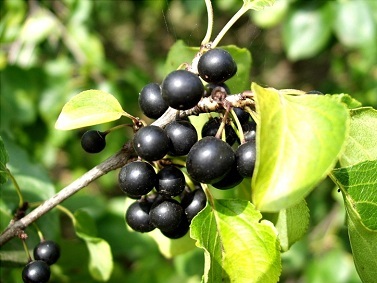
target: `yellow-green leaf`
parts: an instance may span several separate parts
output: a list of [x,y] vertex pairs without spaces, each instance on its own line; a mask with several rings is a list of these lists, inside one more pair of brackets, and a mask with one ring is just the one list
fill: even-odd
[[253,202],[259,210],[272,212],[276,212],[296,204],[304,198],[331,170],[334,166],[342,149],[347,134],[349,115],[345,106],[330,96],[295,95],[283,94],[274,89],[269,89],[253,84],[252,89],[256,99],[256,108],[260,118],[257,130],[257,160],[252,183],[252,192]]
[[55,124],[55,128],[61,130],[67,130],[100,124],[116,120],[120,118],[125,113],[117,99],[112,95],[100,90],[88,90],[80,93],[75,96],[65,104]]

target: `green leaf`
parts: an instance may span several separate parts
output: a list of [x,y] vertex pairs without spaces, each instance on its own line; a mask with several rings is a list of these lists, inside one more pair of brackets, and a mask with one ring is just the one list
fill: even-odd
[[280,244],[282,251],[287,251],[292,245],[303,237],[306,233],[309,223],[309,209],[307,205],[305,200],[303,200],[297,204],[286,209],[284,209],[277,213],[276,220],[273,222],[278,232],[278,236]]
[[356,109],[350,111],[351,118],[350,123],[350,129],[348,137],[346,141],[345,150],[340,158],[340,162],[343,167],[353,165],[366,160],[377,160],[377,133],[376,129],[377,121],[377,110],[370,107],[365,107]]
[[334,169],[332,173],[336,179],[335,181],[344,193],[346,203],[350,206],[361,222],[368,229],[377,231],[377,160],[372,161],[367,161],[348,167]]
[[335,2],[335,13],[334,30],[341,43],[349,47],[360,47],[374,42],[377,32],[375,20],[373,18],[373,9],[369,6],[368,1],[363,1],[358,0],[354,1]]
[[352,210],[350,206],[347,206],[348,221],[347,222],[348,226],[348,230],[350,241],[352,251],[356,269],[363,283],[374,283],[376,279],[377,275],[377,232],[374,232],[367,229],[360,223],[360,221],[356,215]]
[[190,47],[185,44],[182,40],[177,40],[174,44],[170,49],[166,59],[164,69],[164,74],[162,75],[166,75],[173,71],[178,69],[182,63],[186,63],[191,64],[192,61],[199,50],[199,48],[195,47]]
[[332,98],[333,98],[338,101],[344,103],[350,109],[352,109],[357,108],[362,106],[362,103],[355,99],[349,95],[347,94],[343,94],[343,93],[341,94],[332,94]]
[[377,160],[372,161],[366,161],[349,167],[334,169],[332,177],[336,184],[341,188],[347,213],[347,222],[350,241],[354,259],[355,265],[360,277],[364,283],[370,283],[374,282],[377,275],[377,259],[375,255],[377,254],[377,219],[376,215],[377,207]]
[[65,104],[55,124],[55,128],[61,130],[69,130],[99,124],[116,120],[120,118],[124,113],[123,109],[116,98],[112,95],[99,90],[88,90],[80,93],[75,96]]
[[96,229],[95,224],[93,219],[86,211],[82,210],[77,210],[74,214],[74,226],[76,231],[76,235],[83,240],[86,244],[89,251],[90,256],[89,265],[89,270],[93,278],[99,281],[106,281],[109,279],[113,269],[113,260],[110,246],[106,241],[100,238],[96,237]]
[[279,0],[271,6],[259,11],[252,11],[251,15],[254,23],[258,26],[262,28],[270,28],[277,25],[279,23],[280,23],[287,13],[289,9],[289,0]]
[[9,160],[9,157],[4,144],[2,137],[0,135],[0,184],[2,184],[6,182],[8,178],[8,175],[6,165]]
[[296,60],[309,58],[319,53],[323,49],[330,38],[332,33],[331,26],[333,15],[331,4],[323,4],[320,8],[313,6],[311,2],[305,6],[293,9],[284,22],[283,29],[283,41],[288,57],[292,60]]
[[276,230],[270,222],[265,220],[261,221],[261,215],[250,202],[238,200],[214,200],[194,218],[191,227],[191,237],[197,240],[197,245],[205,250],[205,273],[203,277],[203,282],[245,282],[249,283],[258,282],[268,283],[277,282],[281,271],[280,253],[280,249]]
[[299,202],[328,174],[335,164],[340,153],[346,137],[348,127],[348,112],[344,105],[335,100],[330,96],[321,96],[301,95],[297,96],[282,94],[274,89],[266,89],[252,83],[252,89],[255,95],[256,103],[256,109],[260,117],[260,121],[257,126],[257,159],[252,184],[252,192],[253,202],[259,210],[274,212],[287,208]]
[[275,2],[275,0],[243,0],[244,4],[243,5],[245,8],[254,10],[258,11],[264,9],[265,7],[272,6]]

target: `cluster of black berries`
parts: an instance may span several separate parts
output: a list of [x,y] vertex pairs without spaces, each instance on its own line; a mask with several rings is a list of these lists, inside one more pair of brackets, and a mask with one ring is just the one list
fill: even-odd
[[39,243],[33,250],[34,260],[30,261],[24,268],[22,272],[22,276],[23,282],[28,283],[44,283],[49,281],[51,272],[50,271],[50,265],[56,263],[60,256],[60,248],[56,242],[49,240],[44,240]]

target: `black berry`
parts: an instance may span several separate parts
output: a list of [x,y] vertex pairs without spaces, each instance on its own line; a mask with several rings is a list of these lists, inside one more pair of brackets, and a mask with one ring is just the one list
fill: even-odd
[[222,49],[212,49],[203,54],[200,58],[198,62],[198,71],[200,76],[203,80],[207,82],[220,83],[225,81],[232,77],[236,74],[237,70],[237,66],[230,53]]
[[178,228],[182,219],[182,215],[184,214],[184,210],[180,204],[180,203],[173,199],[165,199],[161,201],[156,200],[156,203],[154,203],[150,211],[150,219],[152,224],[156,227],[163,231],[168,232],[172,232]]
[[162,97],[160,85],[156,83],[149,83],[140,91],[138,100],[139,106],[141,110],[146,116],[150,118],[155,119],[159,118],[168,109],[168,105]]
[[243,135],[244,133],[244,138],[246,142],[250,141],[254,141],[255,143],[256,137],[256,124],[253,120],[248,122],[247,123],[242,125]]
[[106,133],[95,130],[89,130],[82,135],[81,140],[81,145],[84,150],[89,153],[98,153],[102,151],[105,147],[106,145],[106,141],[105,139]]
[[195,127],[188,121],[181,120],[179,121],[173,121],[166,125],[165,131],[171,142],[171,146],[170,149],[169,154],[177,156],[186,155],[198,139],[197,133]]
[[202,183],[214,183],[219,181],[230,170],[232,165],[235,160],[235,154],[229,144],[215,137],[209,136],[210,137],[205,137],[198,141],[191,149],[187,156],[186,165],[189,175],[195,180]]
[[141,161],[136,161],[129,163],[122,167],[119,173],[118,180],[119,178],[119,185],[123,192],[129,195],[133,198],[136,198],[149,193],[157,184],[157,175],[154,170],[152,166],[148,163]]
[[176,196],[178,195],[184,190],[185,186],[185,179],[184,175],[181,170],[180,170],[176,167],[172,165],[165,167],[159,171],[157,176],[158,178],[158,184],[156,188],[158,192],[159,193],[166,196]]
[[150,221],[150,217],[149,214],[152,204],[152,203],[145,200],[141,201],[137,201],[130,205],[127,210],[126,212],[125,219],[127,224],[134,230],[140,232],[149,232],[156,228],[155,227]]
[[195,106],[200,100],[204,92],[204,87],[201,81],[198,76],[188,71],[184,70],[177,70],[170,73],[164,80],[161,85],[162,91],[162,95],[163,99],[167,102],[169,106],[175,109],[182,110],[186,110],[191,108]]
[[58,244],[53,241],[49,240],[48,240],[40,242],[33,250],[34,259],[37,260],[41,260],[45,261],[48,265],[52,265],[53,264],[59,259],[60,255],[60,248]]
[[204,191],[201,189],[197,189],[187,194],[182,198],[181,203],[185,210],[186,215],[188,220],[191,221],[206,205],[207,200]]
[[237,107],[234,107],[233,109],[236,114],[239,121],[241,125],[242,125],[248,122],[250,117],[250,114],[242,109]]
[[30,262],[23,268],[22,275],[23,282],[28,283],[45,283],[49,281],[51,273],[49,265],[45,262],[41,260],[35,260]]
[[188,230],[189,230],[190,224],[185,214],[182,214],[181,220],[179,226],[175,229],[171,231],[167,231],[161,230],[161,233],[165,236],[171,239],[177,239],[182,237],[187,234]]
[[[211,136],[215,136],[220,126],[221,122],[221,118],[217,117],[213,118],[210,118],[203,126],[201,133],[202,137]],[[238,139],[238,137],[231,125],[227,124],[226,123],[225,128],[226,141],[229,145],[233,145]]]
[[133,139],[133,146],[137,155],[144,159],[148,161],[155,161],[163,158],[168,152],[170,148],[170,141],[165,131],[161,127],[151,125],[143,127],[137,131]]
[[255,165],[256,159],[256,146],[254,141],[249,141],[239,146],[236,151],[236,157],[237,169],[240,175],[244,177],[252,177]]
[[243,179],[243,176],[240,175],[237,169],[237,164],[235,161],[230,170],[227,174],[225,174],[221,180],[217,182],[212,184],[212,186],[218,189],[225,190],[230,189],[241,183]]

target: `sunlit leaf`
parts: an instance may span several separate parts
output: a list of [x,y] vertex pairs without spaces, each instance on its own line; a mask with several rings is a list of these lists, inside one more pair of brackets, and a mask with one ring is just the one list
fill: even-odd
[[124,113],[123,109],[116,98],[112,95],[99,90],[88,90],[80,93],[75,96],[65,104],[55,124],[55,128],[61,130],[68,130],[105,123],[119,119]]
[[282,251],[286,251],[296,242],[302,238],[305,234],[307,230],[309,223],[309,210],[305,200],[303,200],[297,204],[286,209],[281,210],[278,214],[275,222],[274,223],[276,228],[278,232],[279,241],[281,246]]
[[83,210],[77,210],[74,214],[74,226],[76,231],[76,235],[83,240],[86,244],[89,251],[90,258],[89,261],[89,271],[93,278],[99,281],[106,281],[109,279],[113,269],[113,260],[112,256],[111,249],[108,243],[103,239],[96,237],[96,229],[94,221],[92,217],[88,213]]
[[276,230],[270,222],[265,220],[261,221],[261,215],[250,202],[238,200],[211,200],[212,205],[207,205],[205,209],[198,214],[193,220],[191,228],[191,236],[197,241],[197,245],[205,250],[205,272],[203,278],[203,282],[244,282],[250,283],[257,282],[264,283],[277,282],[281,271],[280,254],[280,248]]
[[252,182],[252,192],[253,202],[259,210],[274,212],[287,208],[299,202],[328,174],[335,164],[344,144],[348,127],[348,112],[344,105],[328,96],[301,95],[297,96],[281,94],[276,90],[263,88],[253,83],[252,88],[255,95],[257,112],[259,113],[260,119],[257,130],[257,161]]
[[275,2],[275,0],[243,0],[244,4],[244,8],[245,7],[248,9],[257,10],[257,11],[262,9],[268,6],[270,6],[274,4]]
[[366,107],[362,108],[354,109],[350,111],[351,118],[350,123],[350,129],[348,137],[346,141],[345,150],[340,158],[340,162],[342,166],[348,166],[353,165],[366,160],[377,160],[377,110],[370,107]]
[[368,229],[377,231],[377,160],[372,161],[367,161],[348,167],[334,169],[333,174],[336,179],[336,184],[344,191],[346,202],[357,215],[362,224]]

